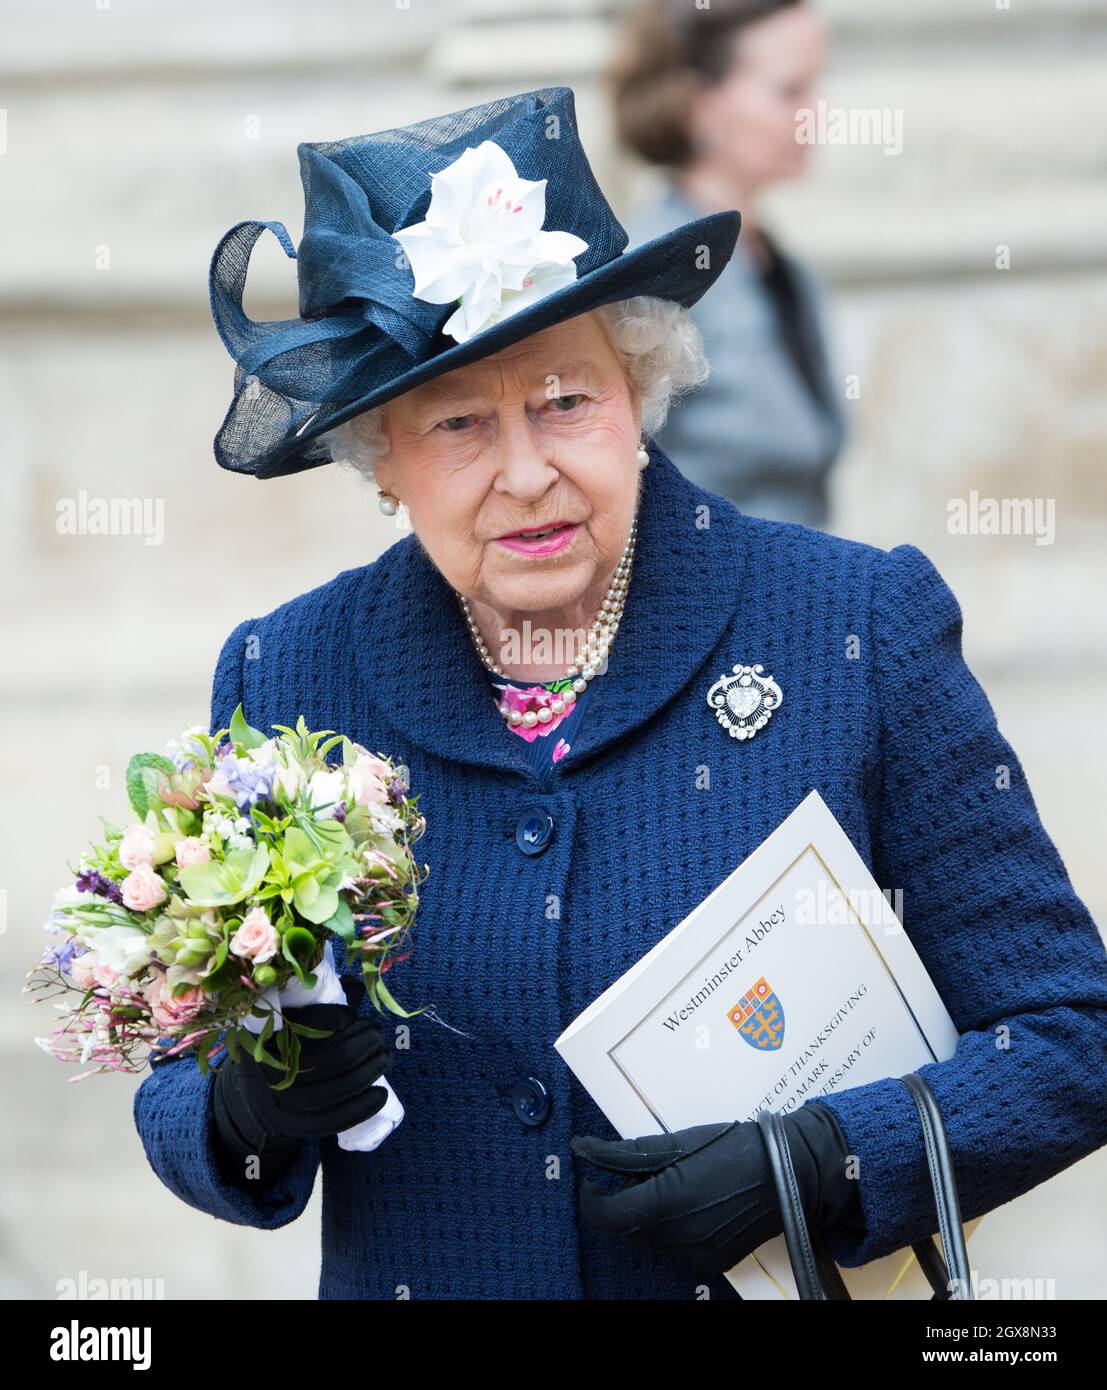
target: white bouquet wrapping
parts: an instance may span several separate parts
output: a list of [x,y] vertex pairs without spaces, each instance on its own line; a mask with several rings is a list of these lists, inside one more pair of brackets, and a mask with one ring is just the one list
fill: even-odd
[[[308,989],[294,976],[283,990],[269,989],[262,996],[262,1001],[275,1012],[273,1032],[282,1028],[282,1008],[296,1008],[311,1004],[346,1004],[347,1000],[334,964],[332,948],[329,941],[325,944],[323,960],[314,969],[316,980],[314,987]],[[366,1152],[374,1150],[395,1130],[404,1117],[404,1107],[383,1074],[375,1084],[382,1086],[388,1094],[384,1108],[361,1123],[338,1134],[339,1147],[347,1151]],[[244,1026],[254,1033],[260,1033],[265,1025],[265,1018],[250,1014],[243,1020]]]

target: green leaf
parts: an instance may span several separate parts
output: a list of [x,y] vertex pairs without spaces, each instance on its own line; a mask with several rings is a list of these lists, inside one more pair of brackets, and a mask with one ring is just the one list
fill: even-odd
[[300,827],[292,827],[286,833],[282,851],[286,863],[296,865],[297,869],[310,868],[319,863],[320,857],[316,846],[305,832]]
[[333,1035],[334,1030],[321,1029],[313,1028],[298,1022],[294,1023],[287,1019],[285,1019],[285,1026],[304,1036],[317,1039],[329,1037]]
[[375,978],[375,992],[388,1009],[394,1014],[407,1018],[414,1017],[423,1012],[426,1006],[416,1010],[408,1011],[399,1005],[385,985],[378,974]]
[[234,961],[229,958],[228,942],[224,940],[219,943],[210,964],[201,976],[208,993],[214,993],[230,982],[237,968]]
[[229,733],[232,741],[237,745],[250,749],[258,747],[267,741],[265,735],[247,723],[241,702],[232,716],[229,727]]
[[145,819],[164,776],[171,777],[176,770],[173,764],[162,755],[151,753],[134,754],[129,763],[126,774],[126,785],[129,801],[139,819]]
[[316,823],[315,830],[319,840],[324,848],[329,848],[331,852],[348,853],[352,847],[352,839],[342,823],[333,819],[324,819]]
[[300,915],[313,924],[322,925],[329,921],[337,912],[340,902],[339,895],[334,887],[319,884],[318,880],[312,880],[297,889],[294,895],[294,904]]
[[253,1054],[256,1061],[262,1064],[270,1066],[277,1070],[284,1071],[284,1067],[282,1063],[267,1050],[261,1043],[259,1038],[258,1045]]
[[348,903],[340,900],[337,908],[333,915],[322,924],[327,930],[333,932],[346,942],[351,943],[355,936],[355,926],[352,911]]
[[262,843],[253,849],[234,850],[228,853],[223,863],[212,861],[190,865],[178,871],[179,881],[191,903],[201,907],[217,907],[233,905],[243,900],[261,883],[269,863],[269,849]]
[[294,893],[295,906],[305,915],[307,915],[306,909],[310,907],[318,897],[320,892],[320,883],[311,875],[309,870],[299,870],[298,866],[295,866],[297,871],[294,876],[301,881],[297,883]]
[[286,1026],[281,1035],[281,1054],[283,1063],[287,1069],[285,1077],[271,1089],[280,1091],[287,1089],[294,1084],[298,1074],[300,1057],[300,1041]]
[[284,1070],[280,1062],[265,1047],[262,1036],[254,1034],[248,1030],[242,1030],[239,1035],[239,1040],[247,1052],[260,1064],[268,1065],[279,1070]]
[[284,933],[282,940],[282,954],[291,964],[300,981],[307,984],[306,968],[315,954],[316,946],[316,937],[304,927],[294,926]]

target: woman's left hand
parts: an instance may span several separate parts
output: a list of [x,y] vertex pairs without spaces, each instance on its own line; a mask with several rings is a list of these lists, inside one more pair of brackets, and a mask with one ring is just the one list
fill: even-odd
[[[580,1159],[627,1178],[622,1189],[609,1194],[589,1178],[581,1183],[580,1203],[583,1219],[596,1230],[623,1235],[633,1242],[717,1272],[724,1272],[784,1229],[763,1137],[756,1121],[731,1121],[613,1142],[590,1136],[573,1136],[570,1146]],[[846,1175],[846,1142],[829,1109],[811,1102],[784,1120],[804,1211],[818,1225],[859,1213],[856,1182]]]

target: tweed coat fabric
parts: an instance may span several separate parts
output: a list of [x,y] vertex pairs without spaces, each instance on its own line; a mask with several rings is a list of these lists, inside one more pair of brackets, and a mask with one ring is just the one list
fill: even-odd
[[[424,1017],[399,1030],[391,1081],[408,1110],[403,1124],[372,1154],[345,1153],[333,1139],[307,1144],[286,1176],[262,1193],[226,1181],[213,1148],[212,1083],[187,1056],[158,1064],[136,1093],[135,1120],[153,1170],[183,1200],[215,1218],[271,1230],[297,1218],[322,1173],[321,1298],[644,1299],[737,1298],[725,1279],[590,1229],[580,1221],[571,1134],[615,1134],[552,1047],[565,1026],[724,879],[816,787],[884,888],[902,890],[905,926],[962,1035],[954,1058],[922,1067],[945,1114],[965,1220],[1008,1202],[1107,1142],[1107,952],[1039,818],[1021,766],[961,653],[959,604],[928,558],[908,544],[887,552],[791,524],[755,519],[695,485],[651,442],[635,565],[621,628],[569,757],[542,770],[530,766],[503,727],[450,588],[412,534],[380,557],[235,628],[224,644],[213,681],[212,728],[225,726],[240,699],[253,726],[305,719],[407,762],[429,824],[418,853],[430,865],[410,956],[390,979],[405,1004],[434,1003],[442,1025]],[[892,1078],[818,1098],[835,1112],[859,1165],[863,1234],[831,1233],[830,1250],[842,1265],[857,1265],[926,1237],[936,1224],[917,1116],[909,1091]],[[736,663],[762,663],[783,688],[783,705],[752,741],[729,739],[705,702],[708,685]],[[524,1126],[513,1109],[514,1087],[533,1076],[553,1101],[544,1125]],[[554,820],[546,852],[522,854],[515,828],[536,807]]]

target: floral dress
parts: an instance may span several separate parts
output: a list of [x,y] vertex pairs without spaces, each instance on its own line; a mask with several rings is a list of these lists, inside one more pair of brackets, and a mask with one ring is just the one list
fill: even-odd
[[[569,754],[572,740],[580,726],[588,693],[587,687],[563,712],[552,714],[550,720],[532,725],[504,723],[510,735],[520,739],[528,762],[540,772],[547,770]],[[498,705],[506,700],[509,708],[524,713],[528,710],[536,711],[557,695],[571,686],[571,681],[564,677],[544,683],[519,681],[486,671]]]

